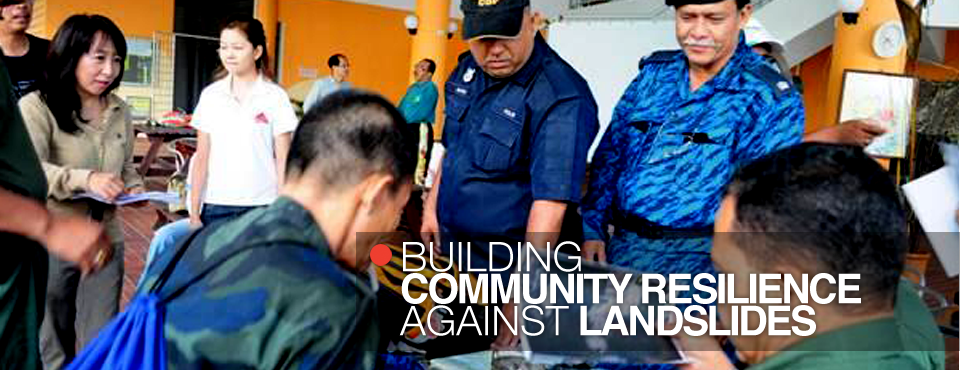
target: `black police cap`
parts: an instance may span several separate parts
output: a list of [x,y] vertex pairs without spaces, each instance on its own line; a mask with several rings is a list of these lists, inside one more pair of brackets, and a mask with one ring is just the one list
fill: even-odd
[[468,40],[481,37],[514,38],[518,36],[522,27],[524,9],[530,5],[530,0],[461,0],[461,9],[464,13],[463,30],[463,39]]
[[[665,4],[668,6],[678,7],[686,5],[695,4],[701,5],[704,4],[709,4],[721,2],[727,0],[665,0]],[[736,0],[738,9],[750,3],[750,0]]]

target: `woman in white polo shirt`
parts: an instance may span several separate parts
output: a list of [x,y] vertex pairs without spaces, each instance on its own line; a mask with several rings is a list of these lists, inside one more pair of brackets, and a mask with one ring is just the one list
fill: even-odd
[[226,75],[204,89],[194,113],[192,124],[198,131],[198,145],[193,166],[190,221],[192,226],[204,225],[238,216],[250,209],[272,203],[284,178],[284,168],[292,134],[297,124],[297,118],[284,90],[267,79],[268,59],[263,25],[253,17],[239,16],[230,19],[221,30],[219,54]]

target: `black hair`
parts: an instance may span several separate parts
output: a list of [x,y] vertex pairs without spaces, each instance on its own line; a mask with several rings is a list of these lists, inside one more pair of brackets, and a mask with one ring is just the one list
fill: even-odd
[[428,63],[428,72],[432,73],[430,74],[435,74],[436,68],[436,63],[432,59],[426,58],[422,60]]
[[850,295],[861,297],[861,305],[843,306],[852,310],[881,310],[891,308],[895,297],[907,247],[905,216],[897,188],[892,179],[875,160],[866,155],[860,147],[807,143],[774,152],[738,170],[726,193],[736,199],[734,239],[753,266],[791,265],[812,273],[845,274],[860,274],[859,291]]
[[386,173],[396,180],[391,190],[396,191],[404,181],[412,180],[416,164],[416,149],[409,130],[405,130],[405,120],[399,111],[386,99],[376,94],[351,90],[332,93],[307,112],[299,124],[294,134],[286,165],[288,179],[298,178],[308,173],[315,173],[324,185],[335,187],[355,185],[372,173]]
[[87,122],[81,115],[81,100],[77,88],[76,70],[80,60],[89,51],[100,36],[112,42],[121,61],[118,75],[100,96],[105,97],[120,85],[124,71],[124,61],[128,52],[124,36],[118,27],[109,19],[102,15],[72,15],[62,24],[53,37],[44,67],[44,80],[40,87],[41,97],[54,117],[59,128],[65,132],[73,134],[79,132],[80,128],[74,120],[74,114],[82,122]]
[[336,66],[340,66],[341,60],[341,59],[345,60],[348,58],[344,55],[339,53],[331,55],[328,59],[327,64],[329,68],[332,68]]
[[[257,70],[268,79],[272,78],[272,72],[270,68],[268,49],[267,49],[265,32],[262,23],[258,20],[248,15],[239,14],[228,17],[220,29],[221,33],[225,30],[230,29],[237,30],[245,34],[247,39],[255,49],[259,46],[262,51],[261,55],[255,62]],[[228,73],[221,63],[214,75],[214,79],[218,80],[226,76]]]

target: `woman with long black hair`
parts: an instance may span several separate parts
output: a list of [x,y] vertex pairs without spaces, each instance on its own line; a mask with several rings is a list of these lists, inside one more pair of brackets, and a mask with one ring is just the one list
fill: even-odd
[[108,253],[96,257],[104,265],[102,270],[83,277],[75,264],[51,256],[45,313],[40,341],[42,359],[47,369],[57,369],[73,360],[77,341],[82,346],[95,337],[100,328],[117,313],[123,278],[123,234],[113,206],[97,201],[73,198],[79,193],[92,193],[108,201],[122,194],[143,192],[143,183],[132,162],[134,137],[129,111],[124,101],[112,93],[119,86],[126,55],[126,43],[123,34],[110,19],[98,15],[74,15],[67,19],[55,34],[46,62],[44,79],[39,90],[24,96],[19,102],[19,106],[48,183],[47,206],[53,212],[76,215],[85,215],[103,222],[112,244],[113,259],[107,263]]

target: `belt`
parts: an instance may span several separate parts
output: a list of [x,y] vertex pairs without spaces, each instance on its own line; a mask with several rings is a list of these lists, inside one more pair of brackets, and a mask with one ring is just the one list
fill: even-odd
[[713,236],[713,225],[693,228],[676,228],[663,226],[638,216],[630,214],[624,215],[620,212],[615,212],[614,221],[614,225],[618,231],[622,230],[634,233],[641,237],[648,239],[688,239],[708,237]]

